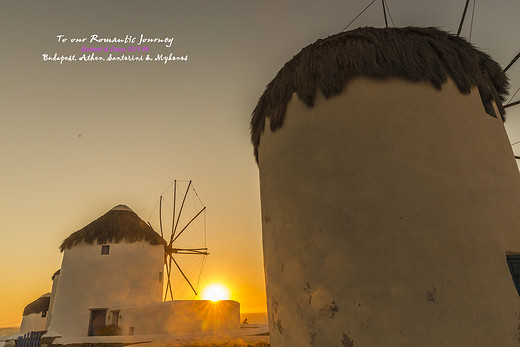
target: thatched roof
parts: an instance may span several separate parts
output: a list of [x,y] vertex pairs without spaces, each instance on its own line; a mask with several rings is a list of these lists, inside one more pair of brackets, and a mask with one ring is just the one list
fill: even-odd
[[46,312],[48,311],[50,300],[50,293],[47,293],[42,296],[29,304],[25,307],[23,312],[23,316],[26,316],[30,314]]
[[344,32],[319,40],[303,49],[281,68],[276,76],[267,86],[252,114],[250,126],[255,155],[258,162],[258,149],[266,118],[270,118],[270,130],[274,131],[283,125],[286,107],[294,92],[308,107],[312,107],[318,89],[327,98],[340,93],[344,85],[351,79],[358,76],[365,76],[373,78],[384,78],[395,77],[414,82],[428,81],[438,90],[450,77],[461,92],[467,94],[474,87],[478,87],[486,112],[495,117],[491,101],[495,101],[503,119],[505,114],[502,102],[507,94],[508,81],[500,66],[487,55],[473,46],[464,39],[435,28],[375,28],[367,27]]
[[65,249],[69,249],[80,243],[87,243],[91,244],[97,241],[97,244],[118,243],[123,240],[130,243],[144,240],[153,245],[165,244],[164,239],[158,234],[146,223],[137,216],[138,215],[125,205],[118,205],[96,220],[72,234],[64,240],[60,247],[62,253]]
[[51,280],[55,280],[53,279],[61,273],[61,269],[59,269],[52,275]]

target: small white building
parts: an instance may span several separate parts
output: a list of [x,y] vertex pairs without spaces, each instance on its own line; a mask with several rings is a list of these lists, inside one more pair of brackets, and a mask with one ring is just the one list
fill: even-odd
[[20,334],[24,334],[31,331],[44,331],[46,327],[47,318],[51,293],[46,293],[39,298],[29,304],[24,308],[22,321],[19,332]]
[[221,301],[215,303],[199,300],[162,302],[163,284],[163,272],[166,242],[146,223],[138,217],[128,206],[118,205],[96,220],[67,237],[60,246],[63,256],[61,269],[53,275],[52,292],[47,302],[48,311],[46,325],[48,330],[64,337],[88,336],[104,334],[139,335],[209,330],[231,330],[240,328],[239,303],[234,301]]

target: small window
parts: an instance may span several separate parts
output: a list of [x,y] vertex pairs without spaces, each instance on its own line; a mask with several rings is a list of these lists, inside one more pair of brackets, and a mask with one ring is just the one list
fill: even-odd
[[101,249],[101,254],[103,255],[107,255],[109,254],[110,246],[108,245],[103,245]]
[[46,317],[47,315],[47,311],[41,313],[41,317]]
[[129,335],[134,335],[135,327],[129,327]]
[[506,257],[509,269],[512,276],[513,281],[518,293],[519,293],[520,296],[520,255],[507,255]]
[[163,281],[163,272],[159,272],[159,283],[161,283],[162,285]]

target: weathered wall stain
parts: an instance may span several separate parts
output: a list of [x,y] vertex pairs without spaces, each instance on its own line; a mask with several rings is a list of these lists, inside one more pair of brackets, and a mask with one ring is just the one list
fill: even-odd
[[309,343],[311,346],[315,344],[316,340],[317,334],[315,330],[315,324],[314,320],[311,320],[310,322],[306,324],[307,331],[309,336]]
[[308,303],[310,306],[312,299],[310,285],[307,281],[305,288],[304,287],[304,292],[305,292],[308,298]]
[[276,323],[276,326],[281,336],[282,334],[283,336],[283,330],[284,332],[281,322],[279,318]]
[[310,305],[311,305],[312,299],[310,285],[307,281],[306,285],[303,290],[304,292],[303,297],[302,297],[297,305],[297,312],[300,318],[303,318],[304,314],[307,310]]
[[322,317],[325,317],[330,319],[334,319],[335,314],[339,311],[339,307],[336,304],[334,300],[329,304],[325,305],[321,310],[320,308],[320,313]]
[[428,291],[426,295],[428,303],[438,303],[437,301],[436,294],[436,290],[438,290],[434,287],[432,291]]
[[342,345],[345,347],[354,347],[354,343],[352,339],[345,333],[343,333]]
[[278,317],[277,315],[278,311],[278,302],[274,296],[272,296],[271,299],[271,321],[274,326],[272,328],[270,325],[270,330],[273,331],[277,331],[282,335],[284,331],[281,321]]

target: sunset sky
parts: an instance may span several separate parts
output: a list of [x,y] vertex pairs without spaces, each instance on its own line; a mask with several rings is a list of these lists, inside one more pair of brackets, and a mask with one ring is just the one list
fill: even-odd
[[[305,46],[341,30],[371,2],[366,0],[282,1],[137,1],[133,0],[49,1],[0,1],[0,61],[1,67],[0,170],[0,327],[19,325],[25,305],[51,290],[51,276],[60,267],[62,255],[58,249],[63,239],[119,204],[126,204],[145,220],[150,216],[159,196],[174,179],[191,179],[207,209],[207,240],[210,251],[201,285],[219,282],[227,286],[232,300],[240,301],[242,312],[257,312],[266,310],[263,266],[258,172],[249,136],[249,117],[265,87],[283,65]],[[505,67],[520,50],[520,3],[516,0],[501,0],[491,5],[482,1],[476,3],[471,41]],[[187,61],[157,62],[63,62],[43,61],[42,54],[80,57],[82,46],[129,46],[122,44],[107,44],[58,42],[57,37],[90,39],[91,35],[108,38],[132,36],[139,38],[141,34],[150,38],[174,38],[171,48],[162,43],[150,43],[150,56],[160,54],[189,57]],[[436,1],[387,0],[395,26],[435,26],[456,33],[465,1],[442,0]],[[373,4],[349,29],[361,26],[385,26],[380,1]],[[506,126],[511,142],[520,141],[520,105],[509,109]],[[509,72],[512,94],[520,85],[520,61]],[[472,11],[471,3],[462,35],[468,38]],[[512,147],[520,154],[520,145]]]

